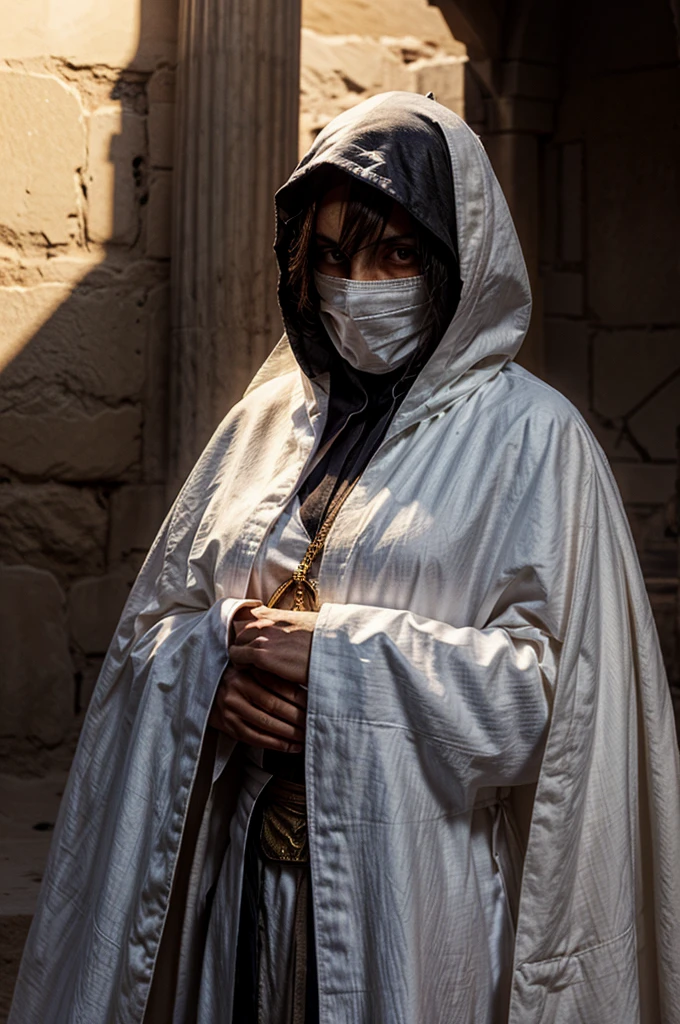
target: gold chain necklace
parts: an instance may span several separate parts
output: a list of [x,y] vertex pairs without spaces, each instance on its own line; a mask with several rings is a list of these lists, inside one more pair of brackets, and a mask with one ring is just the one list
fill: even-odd
[[281,584],[267,602],[267,607],[275,608],[287,593],[294,588],[292,610],[299,611],[305,610],[306,601],[310,603],[308,610],[318,611],[318,586],[317,581],[307,576],[314,562],[324,548],[330,530],[340,510],[358,481],[358,477],[334,498],[324,519],[306,550],[305,554],[290,579]]

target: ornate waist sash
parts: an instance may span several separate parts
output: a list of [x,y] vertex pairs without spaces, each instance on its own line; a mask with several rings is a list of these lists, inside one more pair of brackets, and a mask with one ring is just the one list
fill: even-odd
[[306,793],[304,784],[295,783],[275,776],[266,786],[262,796],[263,806],[262,822],[260,834],[260,845],[263,855],[270,860],[279,862],[305,864],[309,859],[307,824]]

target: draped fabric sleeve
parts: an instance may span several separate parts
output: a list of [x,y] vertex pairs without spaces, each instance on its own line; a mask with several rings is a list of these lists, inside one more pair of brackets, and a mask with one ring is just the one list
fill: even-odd
[[[366,760],[378,771],[376,751],[382,747],[398,758],[398,751],[418,750],[417,769],[433,787],[447,786],[446,806],[470,807],[480,786],[521,786],[537,782],[549,728],[565,630],[569,620],[583,535],[590,528],[587,515],[592,489],[592,457],[587,450],[578,424],[537,416],[510,438],[518,454],[512,499],[507,481],[502,515],[490,544],[480,509],[478,546],[487,552],[475,623],[447,620],[446,600],[427,595],[427,609],[441,611],[441,616],[422,614],[425,609],[331,602],[322,605],[314,634],[310,665],[309,715],[312,735],[332,731],[336,755],[353,759],[352,749],[366,733]],[[456,573],[456,550],[441,549],[441,573]],[[397,606],[403,596],[396,590],[392,596]],[[320,749],[332,741],[319,739]],[[360,546],[355,559],[360,567]]]
[[404,744],[425,747],[439,769],[445,764],[452,769],[452,781],[465,805],[468,793],[480,786],[503,786],[535,782],[540,766],[540,757],[548,728],[559,643],[544,630],[522,619],[522,609],[514,605],[486,629],[460,628],[407,611],[352,605],[323,605],[314,636],[310,673],[310,691],[316,690],[312,714],[351,732],[353,723],[378,730],[393,729],[402,734]]

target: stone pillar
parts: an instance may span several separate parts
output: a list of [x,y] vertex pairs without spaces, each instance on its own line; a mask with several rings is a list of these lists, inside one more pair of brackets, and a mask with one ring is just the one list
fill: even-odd
[[483,140],[511,211],[526,261],[533,296],[533,312],[530,328],[518,358],[519,362],[541,377],[544,372],[543,315],[543,283],[539,272],[540,252],[540,139],[549,137],[554,129],[554,111],[558,88],[557,67],[549,64],[531,64],[517,59],[493,62],[471,62],[471,69],[485,89],[485,123],[480,126]]
[[242,394],[254,374],[280,336],[282,330],[276,295],[276,265],[272,249],[274,238],[274,193],[297,163],[300,31],[300,0],[180,0],[180,14],[177,127],[173,240],[173,319],[170,398],[170,485],[174,490],[182,482],[219,421]]

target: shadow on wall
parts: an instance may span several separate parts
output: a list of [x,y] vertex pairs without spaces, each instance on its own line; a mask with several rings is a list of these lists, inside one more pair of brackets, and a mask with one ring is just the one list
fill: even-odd
[[0,304],[4,332],[0,347],[0,641],[4,656],[0,679],[0,745],[4,771],[40,771],[49,760],[48,750],[76,736],[80,712],[86,707],[109,640],[136,572],[163,516],[169,311],[170,206],[177,0],[74,0],[54,6],[43,28],[35,0],[10,13],[3,29],[6,64],[0,71],[1,160],[8,180],[0,200]]
[[612,465],[631,525],[659,633],[680,720],[680,620],[678,524],[678,431],[680,427],[680,294],[677,284],[677,239],[680,232],[680,138],[677,97],[680,72],[678,0],[457,0],[437,0],[453,31],[467,43],[470,57],[466,79],[466,118],[482,137],[511,206],[529,268],[535,300],[532,328],[543,376],[571,399],[585,417]]

